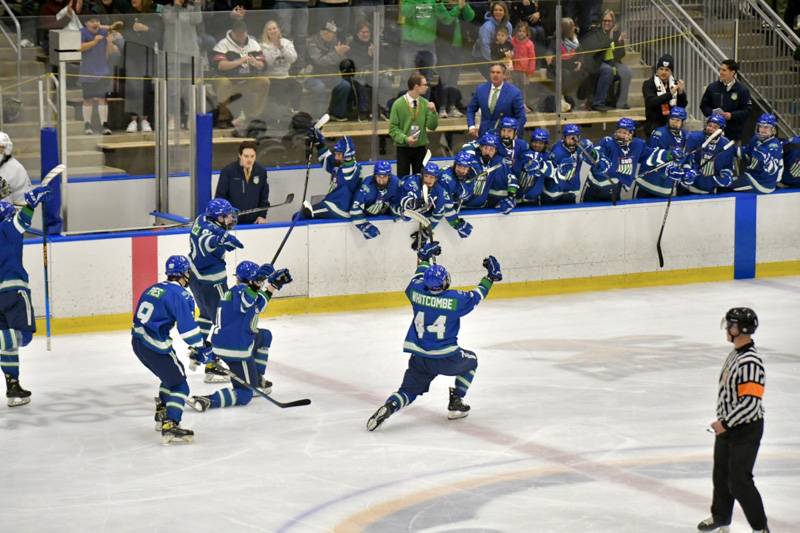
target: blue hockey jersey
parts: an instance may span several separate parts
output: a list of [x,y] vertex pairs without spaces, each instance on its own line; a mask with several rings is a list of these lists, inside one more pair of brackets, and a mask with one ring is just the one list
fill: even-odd
[[567,194],[573,194],[577,198],[580,193],[581,184],[580,177],[584,159],[576,148],[573,152],[565,146],[563,140],[555,145],[550,153],[550,161],[545,160],[545,165],[540,168],[540,174],[543,178],[543,195],[552,200],[556,200]]
[[[686,150],[687,134],[686,130],[679,130],[677,134],[672,131],[668,126],[663,126],[654,130],[647,142],[647,146],[652,149],[670,150],[677,147],[682,150]],[[672,192],[674,181],[667,176],[669,166],[665,166],[660,169],[650,173],[645,176],[637,176],[636,181],[637,185],[652,194],[657,196],[668,197]],[[652,170],[659,164],[651,165],[646,162],[642,166],[642,174]]]
[[593,169],[589,174],[589,187],[603,190],[603,194],[610,195],[614,183],[619,182],[627,188],[631,187],[641,165],[646,165],[652,168],[669,161],[669,152],[660,148],[649,148],[643,139],[633,138],[628,146],[622,148],[612,137],[608,136],[603,138],[596,147],[600,156],[612,163],[608,173],[600,174]]
[[450,290],[433,293],[426,288],[423,281],[424,272],[430,265],[426,262],[421,262],[404,293],[411,303],[414,318],[404,341],[404,352],[417,356],[431,358],[446,358],[458,352],[458,335],[460,327],[460,318],[472,311],[488,295],[493,283],[486,277],[482,278],[476,288],[470,291]]
[[185,342],[191,346],[199,347],[203,346],[203,337],[194,317],[195,304],[194,300],[187,290],[178,283],[173,281],[165,281],[154,284],[143,292],[138,301],[133,321],[132,333],[133,337],[139,338],[146,346],[157,353],[168,354],[172,352],[172,339],[169,332],[177,325],[178,332]]
[[[476,167],[477,177],[459,181],[462,187],[461,196],[463,208],[478,209],[492,205],[498,201],[515,195],[518,188],[516,177],[511,174],[510,170],[503,162],[503,157],[498,152],[490,161],[485,162],[479,157]],[[498,167],[487,174],[484,173],[494,166]]]
[[0,292],[23,289],[28,289],[29,278],[23,264],[23,237],[26,230],[30,227],[34,210],[26,205],[12,217],[0,223]]
[[766,194],[774,191],[783,173],[783,142],[775,136],[765,141],[760,141],[755,134],[748,144],[739,148],[739,157],[743,160],[742,176],[746,181],[757,193]]
[[785,186],[795,188],[800,187],[800,136],[796,136],[785,142],[784,149],[784,167],[783,176],[781,181]]
[[536,152],[529,150],[522,157],[519,173],[517,174],[518,182],[518,187],[516,195],[517,200],[522,203],[531,203],[538,204],[540,197],[544,188],[545,175],[549,173],[553,173],[553,164],[551,159],[551,155],[548,151],[540,152]]
[[419,212],[430,219],[432,228],[436,227],[443,217],[452,225],[456,223],[455,211],[453,202],[439,178],[428,192],[428,202],[423,198],[422,179],[421,175],[409,175],[402,181],[402,197],[401,204],[404,209],[411,209]]
[[372,175],[363,180],[358,190],[355,194],[350,210],[350,218],[355,225],[365,222],[365,216],[376,216],[384,214],[390,211],[396,213],[399,211],[399,204],[402,197],[401,183],[396,175],[390,175],[388,185],[383,189],[378,188]]
[[188,256],[193,278],[202,283],[212,284],[217,283],[226,279],[226,263],[224,258],[226,251],[231,251],[235,249],[234,245],[228,242],[219,243],[223,240],[221,233],[221,227],[215,222],[209,219],[205,215],[201,215],[194,222],[190,235],[190,251]]
[[505,146],[505,153],[503,157],[503,162],[508,168],[518,179],[521,174],[522,168],[525,161],[525,154],[531,151],[528,145],[524,140],[517,138],[511,147]]
[[696,151],[688,157],[686,163],[698,174],[693,184],[681,184],[682,189],[694,194],[705,194],[714,193],[717,187],[727,187],[731,183],[721,178],[723,172],[733,177],[734,167],[734,158],[736,154],[735,146],[724,152],[723,147],[731,140],[723,136],[718,138],[703,149],[699,149],[708,137],[702,130],[688,133],[685,151],[688,153]]
[[350,210],[354,196],[360,185],[361,179],[361,165],[354,160],[344,161],[341,165],[337,165],[333,154],[325,145],[318,149],[318,158],[323,168],[330,176],[331,181],[328,192],[322,202],[327,207],[331,214],[343,218],[350,218]]
[[271,296],[269,292],[256,291],[244,284],[238,284],[225,293],[220,301],[215,322],[210,337],[214,354],[223,358],[245,359],[251,357],[255,337],[258,331],[258,323],[259,315],[266,307]]

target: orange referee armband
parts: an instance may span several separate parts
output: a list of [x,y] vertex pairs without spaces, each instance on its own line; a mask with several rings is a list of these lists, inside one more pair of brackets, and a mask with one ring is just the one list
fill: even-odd
[[759,398],[762,398],[764,393],[764,386],[758,383],[752,382],[747,382],[739,385],[738,384],[737,393],[739,397],[746,396],[751,396]]

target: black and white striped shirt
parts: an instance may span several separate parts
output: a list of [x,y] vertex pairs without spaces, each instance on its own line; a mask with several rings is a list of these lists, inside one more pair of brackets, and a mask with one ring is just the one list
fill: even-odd
[[752,342],[738,349],[734,349],[728,356],[723,366],[719,381],[717,408],[717,417],[726,428],[733,427],[763,419],[764,413],[762,402],[765,384],[765,372],[762,360]]

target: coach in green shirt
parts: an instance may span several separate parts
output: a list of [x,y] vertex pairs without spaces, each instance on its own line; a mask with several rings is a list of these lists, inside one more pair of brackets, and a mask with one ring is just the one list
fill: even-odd
[[390,111],[390,119],[389,134],[392,138],[397,148],[397,176],[403,177],[412,173],[421,173],[423,160],[427,149],[427,130],[434,131],[438,126],[438,117],[436,108],[434,103],[421,96],[428,91],[428,83],[425,77],[417,72],[409,76],[407,93],[395,100]]

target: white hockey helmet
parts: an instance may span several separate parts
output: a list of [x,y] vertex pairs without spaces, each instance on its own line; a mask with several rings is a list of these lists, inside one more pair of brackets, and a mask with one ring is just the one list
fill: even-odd
[[4,132],[0,132],[0,147],[2,147],[2,155],[9,156],[12,154],[13,144],[9,136]]

